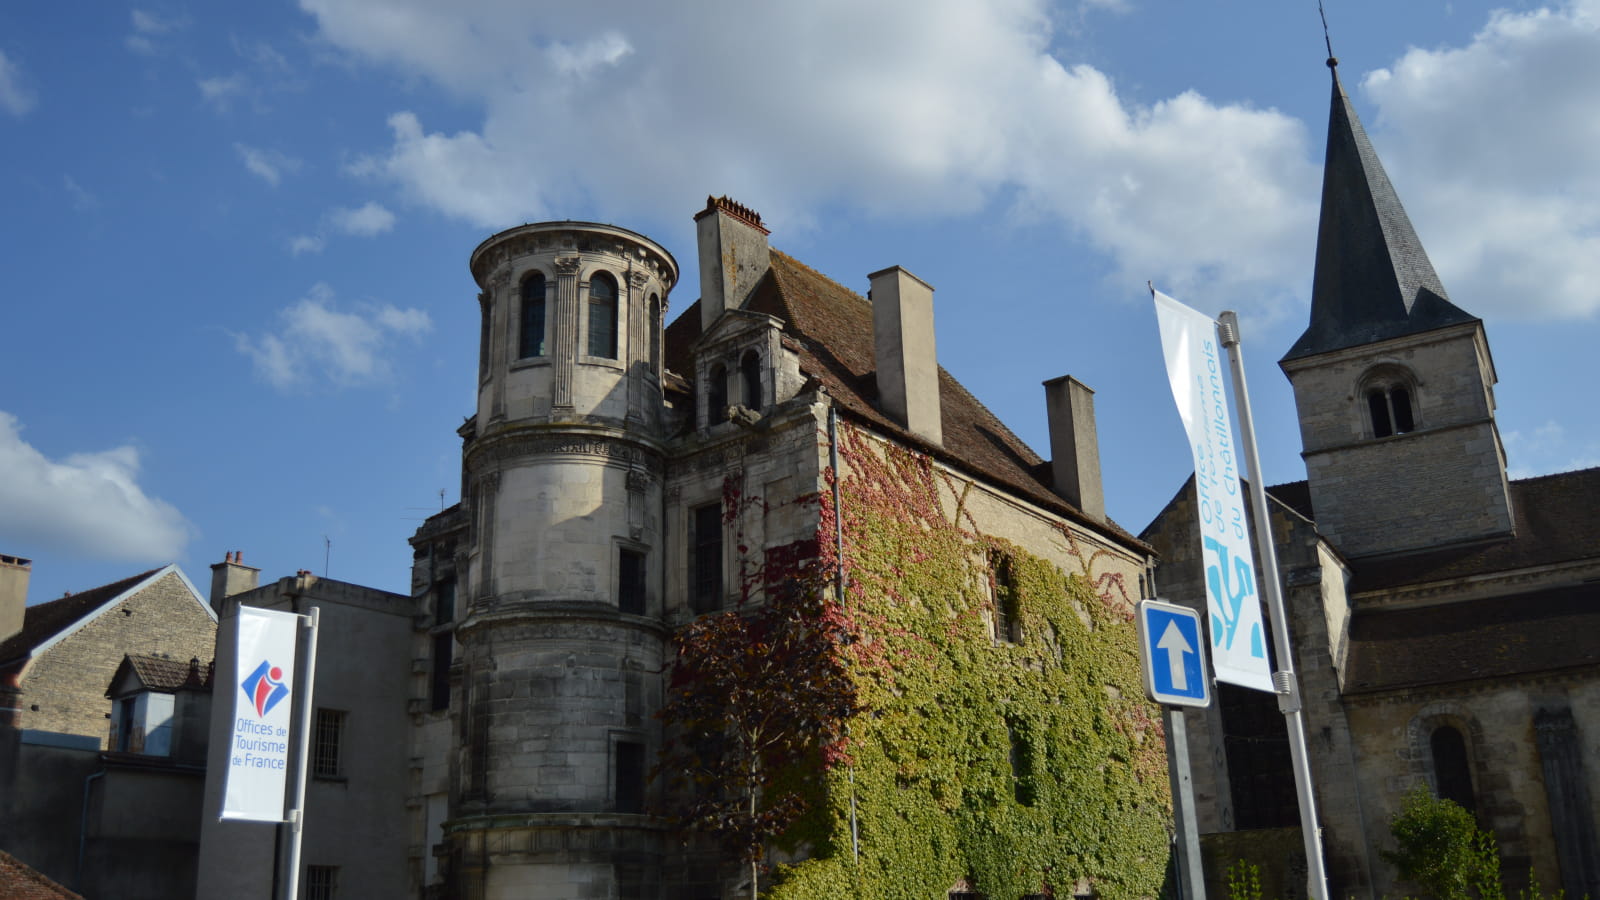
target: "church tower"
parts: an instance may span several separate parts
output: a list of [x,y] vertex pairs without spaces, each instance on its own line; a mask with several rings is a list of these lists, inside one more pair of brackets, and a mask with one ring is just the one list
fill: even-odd
[[1280,362],[1294,389],[1310,490],[1318,529],[1350,558],[1416,550],[1507,535],[1513,527],[1503,447],[1494,417],[1495,372],[1482,322],[1450,302],[1338,78],[1332,58],[1332,97],[1309,327]]
[[573,884],[607,885],[611,896],[635,896],[655,879],[660,829],[646,814],[647,771],[660,743],[655,720],[667,634],[662,622],[663,474],[662,322],[679,267],[667,250],[639,233],[608,225],[567,221],[525,225],[492,236],[475,250],[470,260],[482,314],[477,412],[462,428],[465,540],[456,557],[465,610],[454,631],[461,648],[451,808],[445,834],[460,896],[557,896]]

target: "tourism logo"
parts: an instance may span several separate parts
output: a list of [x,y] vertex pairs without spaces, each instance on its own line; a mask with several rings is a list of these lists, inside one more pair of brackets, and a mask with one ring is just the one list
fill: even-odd
[[270,664],[267,660],[263,660],[260,664],[241,684],[242,689],[250,699],[259,717],[263,717],[288,695],[289,691],[283,682],[283,673],[281,668]]

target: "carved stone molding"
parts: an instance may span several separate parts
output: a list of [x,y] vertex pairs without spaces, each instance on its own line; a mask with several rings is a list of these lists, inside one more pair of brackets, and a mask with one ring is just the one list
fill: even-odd
[[555,268],[558,275],[576,275],[581,265],[581,258],[577,256],[559,258],[555,260]]
[[649,275],[642,271],[635,270],[630,275],[630,280],[633,287],[636,291],[644,288],[649,279]]
[[631,490],[633,476],[660,478],[664,470],[664,463],[659,455],[630,442],[597,436],[535,434],[496,438],[473,446],[467,461],[469,471],[495,472],[506,462],[530,456],[547,455],[583,455],[630,463],[638,468],[629,472]]
[[627,475],[626,485],[629,492],[636,493],[644,493],[648,488],[652,480],[646,471],[638,469],[630,469]]

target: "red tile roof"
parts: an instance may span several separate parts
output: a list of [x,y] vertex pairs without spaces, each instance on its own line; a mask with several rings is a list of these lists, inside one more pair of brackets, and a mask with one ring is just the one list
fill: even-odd
[[0,849],[0,900],[83,900],[82,896],[70,891],[4,851]]
[[[1148,552],[1150,548],[1113,521],[1097,522],[1052,491],[1050,467],[941,366],[939,372],[943,444],[935,445],[905,429],[878,409],[873,317],[870,301],[785,254],[773,250],[770,270],[758,283],[743,308],[782,319],[786,337],[798,350],[803,374],[818,379],[842,413],[1031,502],[1087,526],[1139,552]],[[666,365],[679,373],[692,372],[692,346],[701,333],[698,301],[687,308],[666,330]]]

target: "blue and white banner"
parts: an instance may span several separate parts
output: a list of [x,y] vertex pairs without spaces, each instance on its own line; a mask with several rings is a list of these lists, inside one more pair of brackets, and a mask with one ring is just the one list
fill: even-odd
[[295,614],[239,606],[238,627],[233,720],[230,736],[221,819],[267,822],[284,822],[285,792],[291,744],[291,713],[296,665],[296,640],[301,617]]
[[1161,293],[1153,291],[1168,379],[1193,452],[1198,511],[1210,625],[1213,670],[1217,680],[1273,693],[1260,602],[1227,397],[1228,393],[1213,319]]

